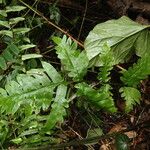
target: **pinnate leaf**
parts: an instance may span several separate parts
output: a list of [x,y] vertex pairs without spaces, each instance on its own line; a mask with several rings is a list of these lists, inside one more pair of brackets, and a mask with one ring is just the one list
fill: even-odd
[[80,96],[82,96],[86,97],[89,102],[90,103],[97,107],[97,108],[101,108],[107,111],[112,112],[116,112],[116,109],[112,98],[110,93],[107,91],[110,89],[109,85],[102,86],[104,87],[100,89],[102,90],[100,91],[96,90],[92,88],[92,87],[85,83],[78,83],[80,84],[76,84],[76,86],[75,86],[78,90],[77,94]]
[[150,76],[150,55],[146,53],[143,57],[139,59],[137,63],[136,63],[126,71],[123,72],[123,77],[122,75],[121,79],[125,85],[133,87],[136,87],[139,83],[140,85],[140,81],[147,78],[148,76],[149,74]]
[[66,98],[67,86],[63,85],[59,85],[56,92],[56,96],[53,103],[51,107],[52,107],[52,109],[47,121],[45,127],[44,126],[44,131],[49,131],[54,128],[54,127],[56,124],[57,123],[62,123],[64,119],[64,116],[66,116],[66,108],[68,108],[68,103],[69,103],[67,99],[66,100],[65,96]]
[[125,103],[126,105],[125,110],[127,113],[131,111],[132,110],[134,105],[136,105],[137,102],[139,104],[140,103],[141,95],[139,91],[135,88],[131,87],[123,87],[121,88],[120,88],[119,92],[123,94],[120,95],[125,99]]
[[58,44],[56,47],[57,52],[58,56],[59,60],[60,59],[63,66],[65,70],[65,71],[69,71],[68,76],[73,78],[75,80],[81,80],[85,74],[87,70],[88,64],[88,60],[85,53],[84,52],[80,52],[77,48],[77,44],[74,42],[69,38],[68,37],[68,40],[66,36],[64,36],[61,41],[59,38],[54,38],[54,43],[55,41],[57,45]]
[[13,114],[17,112],[20,107],[21,106],[25,104],[27,105],[33,102],[34,101],[38,107],[36,108],[40,110],[40,109],[43,105],[47,107],[49,106],[52,99],[53,91],[54,87],[55,89],[56,84],[51,83],[48,77],[44,74],[40,75],[36,74],[31,75],[21,74],[17,76],[17,81],[11,81],[6,84],[5,89],[1,88],[0,89],[0,102],[1,112],[7,111],[5,112],[8,114]]

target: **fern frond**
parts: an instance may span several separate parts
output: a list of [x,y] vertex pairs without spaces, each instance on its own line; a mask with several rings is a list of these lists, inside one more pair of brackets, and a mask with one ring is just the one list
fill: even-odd
[[60,58],[62,65],[62,66],[64,69],[64,70],[69,72],[68,75],[68,76],[73,78],[75,80],[81,80],[85,74],[87,70],[88,64],[88,58],[87,58],[85,53],[84,52],[80,52],[77,48],[77,44],[74,42],[69,38],[67,40],[67,38],[65,35],[62,39],[58,38],[53,38],[53,41],[57,44],[56,48],[59,60]]
[[110,79],[110,72],[113,68],[113,66],[115,63],[114,57],[112,52],[110,48],[107,44],[104,44],[102,48],[102,54],[101,52],[100,57],[101,65],[102,65],[99,70],[100,70],[99,74],[98,75],[98,79],[103,83],[107,83]]
[[64,80],[54,67],[50,64],[46,62],[42,61],[42,65],[45,71],[54,83],[58,83],[63,81]]
[[68,86],[66,86],[62,84],[63,85],[60,85],[57,87],[56,96],[53,103],[51,107],[52,107],[51,113],[50,114],[47,120],[46,124],[44,128],[44,131],[49,131],[54,128],[54,127],[56,124],[57,123],[62,123],[64,119],[64,116],[66,116],[66,108],[70,107],[68,105],[69,102],[68,99],[64,98],[66,97],[67,87]]
[[[55,95],[54,101],[51,107],[51,111],[49,116],[48,116],[46,124],[44,128],[45,133],[46,132],[51,130],[56,124],[57,123],[62,123],[64,118],[65,115],[66,117],[66,108],[68,108],[68,104],[69,102],[67,98],[66,100],[67,86],[63,84],[60,84],[57,88],[56,93],[56,97]],[[64,80],[54,67],[50,64],[46,62],[42,61],[42,65],[44,69],[53,82],[54,83],[63,83],[64,81]]]
[[[3,17],[0,18],[0,25],[2,28],[1,32],[0,30],[0,35],[7,36],[9,37],[9,41],[4,41],[2,42],[7,43],[7,47],[5,48],[0,56],[0,69],[5,70],[8,68],[8,61],[10,65],[11,64],[15,62],[17,57],[18,59],[19,57],[19,53],[24,50],[35,47],[35,45],[31,44],[30,43],[29,39],[27,43],[27,40],[26,42],[22,39],[24,37],[25,40],[25,36],[24,34],[30,31],[30,28],[22,27],[24,28],[13,28],[14,25],[21,21],[23,21],[26,19],[22,17],[8,18],[7,19],[7,14],[10,12],[19,12],[25,9],[27,7],[17,5],[15,6],[9,6],[5,7],[5,9],[0,11],[0,13]],[[7,28],[9,29],[3,29],[3,27]],[[20,38],[20,34],[21,36],[22,38]]]
[[10,81],[10,82],[6,84],[5,89],[0,88],[0,104],[1,112],[5,112],[9,114],[13,114],[17,112],[17,111],[22,105],[26,104],[30,104],[33,102],[35,102],[38,107],[37,109],[40,109],[43,105],[45,106],[46,104],[46,109],[50,104],[52,99],[53,93],[54,88],[58,85],[53,83],[52,83],[48,77],[47,77],[44,73],[39,75],[37,74],[31,75],[21,74],[17,76],[17,81]]
[[107,111],[112,112],[116,112],[116,110],[113,99],[112,98],[110,92],[108,92],[110,88],[110,85],[106,84],[105,87],[104,85],[100,92],[99,91],[94,89],[87,84],[85,83],[80,83],[75,86],[78,90],[77,94],[80,96],[85,96],[89,102],[90,103],[97,107],[97,108],[101,108]]
[[126,103],[125,101],[126,106],[125,109],[126,112],[130,112],[133,108],[134,104],[135,106],[137,102],[139,104],[140,103],[141,95],[139,91],[135,88],[131,87],[123,87],[121,88],[120,88],[119,92],[123,94],[120,95],[125,99]]
[[123,77],[122,75],[121,79],[125,85],[129,86],[130,87],[136,87],[139,83],[140,85],[140,81],[147,78],[148,76],[149,74],[150,76],[150,56],[149,54],[145,54],[143,57],[138,60],[138,62],[128,69],[129,70],[123,72]]

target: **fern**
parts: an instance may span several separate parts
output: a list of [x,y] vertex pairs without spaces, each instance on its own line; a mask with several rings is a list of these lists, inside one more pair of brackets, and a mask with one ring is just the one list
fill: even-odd
[[97,90],[94,89],[87,84],[85,83],[80,83],[75,86],[78,90],[78,95],[83,96],[85,96],[89,102],[90,103],[94,104],[96,107],[104,109],[107,111],[112,112],[116,112],[116,109],[113,101],[112,94],[110,90],[112,89],[108,82],[109,82],[110,78],[110,72],[112,69],[114,64],[114,60],[112,52],[111,53],[109,46],[108,48],[107,44],[104,44],[102,48],[103,50],[100,56],[101,60],[100,58],[101,64],[100,71],[98,75],[98,79],[99,79],[101,83],[101,87]]
[[107,84],[104,86],[103,87],[102,91],[104,92],[99,92],[99,91],[94,89],[87,84],[85,83],[80,83],[75,86],[78,90],[77,94],[80,96],[85,96],[89,102],[90,103],[94,104],[94,106],[98,107],[96,108],[101,108],[107,111],[112,112],[116,112],[116,108],[115,108],[113,100],[111,96],[110,97],[110,92],[109,94],[107,89],[111,89],[110,88],[109,86],[111,86]]
[[77,44],[74,42],[69,38],[67,40],[67,37],[65,36],[61,39],[57,37],[54,37],[53,40],[57,45],[56,48],[58,56],[58,57],[61,61],[62,66],[64,69],[64,70],[68,72],[68,76],[73,78],[75,80],[81,80],[86,73],[88,65],[88,60],[84,52],[79,53],[81,52],[77,49]]
[[118,90],[122,93],[121,96],[125,99],[126,103],[125,111],[128,112],[130,112],[133,108],[134,104],[135,106],[137,102],[139,104],[140,103],[141,95],[139,91],[135,88],[131,87],[123,87]]
[[104,84],[109,82],[110,78],[110,72],[113,68],[113,66],[115,63],[115,62],[112,51],[111,52],[110,46],[109,48],[107,44],[104,44],[102,47],[102,53],[100,55],[100,59],[102,67],[100,67],[100,71],[98,75],[98,79],[103,83],[104,83]]
[[[57,87],[56,96],[53,103],[51,107],[52,107],[51,113],[50,114],[47,120],[46,124],[44,128],[44,131],[50,131],[53,127],[54,129],[55,124],[59,122],[62,123],[63,121],[63,119],[66,114],[66,108],[68,108],[68,105],[69,101],[65,98],[66,96],[67,90],[67,86],[63,84],[61,84]],[[61,76],[51,64],[44,62],[42,62],[43,67],[46,72],[49,76],[53,82],[54,83],[62,83],[64,81],[62,77]]]
[[[63,78],[61,76],[52,65],[42,61],[43,69],[38,69],[30,70],[25,74],[19,74],[16,79],[16,81],[13,80],[8,82],[5,86],[5,88],[0,88],[0,108],[1,120],[4,115],[6,116],[9,115],[17,122],[18,118],[20,120],[19,127],[17,130],[17,134],[19,139],[16,138],[11,141],[13,142],[17,142],[18,139],[21,142],[27,140],[21,140],[29,135],[34,138],[35,133],[36,135],[40,132],[42,136],[44,132],[51,134],[52,129],[56,126],[57,123],[62,123],[66,114],[66,108],[68,108],[68,103],[70,102],[66,99],[67,87],[64,82]],[[40,117],[41,108],[44,112],[48,110],[51,105],[51,108],[48,114]],[[2,137],[4,142],[6,137],[5,136],[6,132],[5,131]],[[56,93],[54,98],[54,89],[57,88]],[[8,121],[8,117],[5,117],[4,121]],[[0,124],[0,132],[3,125]],[[42,137],[39,137],[39,140],[42,141]],[[14,125],[13,129],[17,127]]]
[[[0,55],[0,69],[5,70],[9,67],[8,62],[14,63],[18,57],[19,53],[23,51],[24,50],[34,47],[35,47],[35,45],[30,43],[30,40],[24,40],[27,39],[24,34],[30,31],[30,29],[28,28],[15,28],[14,26],[18,23],[25,20],[25,18],[24,17],[20,17],[10,18],[8,16],[9,13],[19,12],[25,9],[26,9],[26,7],[17,5],[18,6],[8,6],[4,9],[0,11],[1,18],[0,19],[0,27],[2,28],[0,32],[1,37],[3,40],[3,42],[7,44],[6,48],[4,49]],[[7,42],[6,40],[7,38]]]
[[141,58],[139,59],[137,63],[132,66],[134,67],[131,67],[126,71],[123,72],[123,77],[122,75],[121,79],[125,85],[129,86],[130,87],[136,87],[139,83],[140,85],[140,81],[147,78],[148,76],[149,74],[150,76],[150,55],[146,54]]
[[36,74],[31,76],[32,75],[29,75],[21,74],[17,76],[17,80],[15,81],[11,81],[5,85],[5,89],[0,88],[0,101],[1,113],[5,112],[8,114],[15,114],[22,105],[26,104],[30,104],[33,102],[35,102],[38,107],[39,105],[39,110],[40,112],[40,108],[44,105],[46,105],[46,109],[49,106],[52,98],[54,88],[56,87],[56,84],[51,83],[48,77],[44,74],[40,75]]
[[67,87],[68,86],[63,85],[59,85],[61,86],[58,86],[56,93],[56,98],[55,96],[54,102],[51,107],[52,107],[52,109],[47,121],[45,127],[44,126],[44,131],[49,131],[55,127],[56,123],[59,123],[57,122],[62,123],[64,120],[64,116],[66,116],[66,108],[70,107],[68,105],[68,100],[64,97],[66,97]]

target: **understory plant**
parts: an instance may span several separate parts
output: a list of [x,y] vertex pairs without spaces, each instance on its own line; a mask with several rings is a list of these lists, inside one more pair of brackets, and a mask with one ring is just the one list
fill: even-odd
[[[98,110],[102,110],[108,112],[113,113],[117,112],[113,94],[113,88],[111,84],[111,72],[116,65],[128,62],[134,53],[139,57],[137,62],[132,66],[121,71],[121,82],[119,91],[126,103],[125,112],[130,112],[133,108],[133,106],[140,103],[141,95],[139,88],[141,80],[146,79],[150,73],[150,53],[149,49],[150,45],[150,39],[149,26],[143,26],[131,21],[128,17],[123,17],[117,20],[111,20],[96,26],[89,34],[85,41],[85,50],[80,50],[77,44],[64,35],[62,38],[58,37],[51,38],[56,45],[55,49],[57,57],[60,61],[60,66],[56,68],[50,63],[50,60],[43,60],[42,55],[19,53],[24,50],[35,46],[31,44],[23,45],[24,40],[30,43],[30,40],[23,34],[30,30],[26,28],[18,29],[11,27],[10,19],[7,21],[7,13],[10,11],[20,11],[26,8],[19,6],[12,6],[0,12],[4,14],[0,24],[0,25],[9,29],[7,30],[2,29],[0,33],[10,39],[7,43],[6,49],[2,50],[0,57],[0,69],[7,70],[7,62],[13,63],[18,57],[21,54],[21,63],[28,59],[39,58],[40,66],[20,72],[16,74],[15,78],[9,80],[2,86],[0,86],[0,145],[5,146],[12,143],[24,147],[24,146],[43,145],[51,143],[58,143],[62,141],[58,138],[56,138],[56,129],[60,128],[62,123],[64,123],[64,117],[68,115],[69,107],[72,104],[74,99],[83,101],[88,104],[88,107],[94,107]],[[99,84],[95,86],[84,78],[90,69],[95,67],[98,67],[97,79]],[[18,41],[18,32],[24,38]],[[12,21],[21,21],[24,19],[18,18]],[[16,55],[14,56],[16,49],[18,50]],[[14,59],[8,59],[9,56]],[[15,33],[17,36],[14,37]]]
[[15,77],[19,71],[25,71],[23,65],[23,63],[22,58],[25,53],[25,51],[36,46],[37,45],[32,44],[27,34],[30,30],[31,29],[27,27],[26,28],[24,24],[25,18],[22,14],[22,10],[23,12],[26,8],[26,7],[19,5],[6,5],[6,2],[4,1],[3,0],[0,4],[1,4],[0,17],[0,42],[1,46],[0,53],[0,80],[4,79],[7,80],[4,75],[3,73],[8,71],[8,74],[12,74],[11,78]]

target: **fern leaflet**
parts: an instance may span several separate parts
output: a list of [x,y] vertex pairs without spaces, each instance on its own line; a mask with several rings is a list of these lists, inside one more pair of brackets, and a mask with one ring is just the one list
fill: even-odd
[[42,106],[44,106],[44,108],[48,108],[52,99],[53,93],[54,88],[58,85],[53,83],[52,83],[47,76],[43,73],[42,75],[35,74],[33,75],[29,75],[21,74],[17,76],[17,81],[11,81],[5,85],[5,89],[1,88],[0,89],[0,101],[1,113],[5,112],[8,114],[12,114],[16,113],[21,106],[25,104],[29,104],[29,105],[33,102],[35,102],[38,107],[39,111]]
[[150,56],[149,54],[145,54],[142,58],[139,59],[137,63],[132,66],[134,67],[131,67],[126,71],[123,72],[123,77],[122,75],[121,79],[125,85],[129,86],[130,87],[135,87],[139,84],[141,80],[146,79],[149,74],[150,76]]
[[107,85],[103,86],[102,92],[94,89],[87,84],[85,83],[80,83],[75,86],[78,90],[77,94],[80,96],[85,96],[90,103],[94,104],[97,108],[101,108],[106,110],[107,111],[112,112],[116,112],[116,108],[115,108],[113,100],[111,96],[109,95],[111,95],[108,91],[107,89],[111,89],[110,88],[109,86],[111,85],[105,84]]
[[107,83],[110,79],[109,74],[110,76],[110,71],[112,70],[114,63],[115,65],[115,60],[113,56],[113,54],[110,48],[107,44],[104,44],[102,47],[102,51],[100,55],[100,59],[101,63],[100,72],[98,76],[98,78],[101,82],[102,80],[102,83]]
[[56,96],[53,103],[51,107],[52,107],[51,113],[50,114],[47,120],[46,124],[44,128],[44,131],[49,131],[54,128],[54,127],[56,124],[57,123],[62,123],[64,120],[64,116],[66,116],[66,108],[70,107],[68,105],[68,100],[64,97],[66,97],[67,87],[68,86],[66,86],[62,84],[63,85],[59,85],[56,92]]
[[67,40],[67,37],[65,36],[61,39],[57,37],[54,37],[53,40],[57,45],[56,48],[59,60],[60,58],[62,65],[65,71],[69,72],[68,75],[68,76],[73,78],[75,80],[81,80],[85,74],[87,70],[88,64],[88,59],[84,52],[79,53],[81,52],[77,49],[77,44],[74,42],[69,38]]
[[[24,50],[34,47],[35,47],[35,45],[30,43],[30,40],[26,41],[24,39],[26,38],[24,34],[30,31],[30,28],[24,28],[26,27],[20,28],[14,28],[14,24],[15,25],[21,21],[23,21],[26,19],[22,17],[9,18],[7,15],[9,13],[19,12],[25,9],[27,7],[17,5],[15,6],[9,6],[5,7],[5,9],[0,11],[1,18],[0,19],[0,27],[2,27],[2,29],[0,32],[1,39],[3,40],[4,45],[7,44],[6,48],[4,49],[0,55],[0,69],[5,70],[10,66],[7,64],[11,64],[15,62],[16,62],[16,58],[19,59],[19,53]],[[8,38],[3,38],[6,36]],[[11,63],[8,63],[9,62]]]
[[123,87],[118,90],[122,93],[121,96],[124,97],[125,101],[126,101],[126,105],[125,110],[126,112],[130,112],[133,108],[133,105],[136,105],[137,102],[139,105],[140,101],[141,95],[139,91],[135,88],[131,87]]

